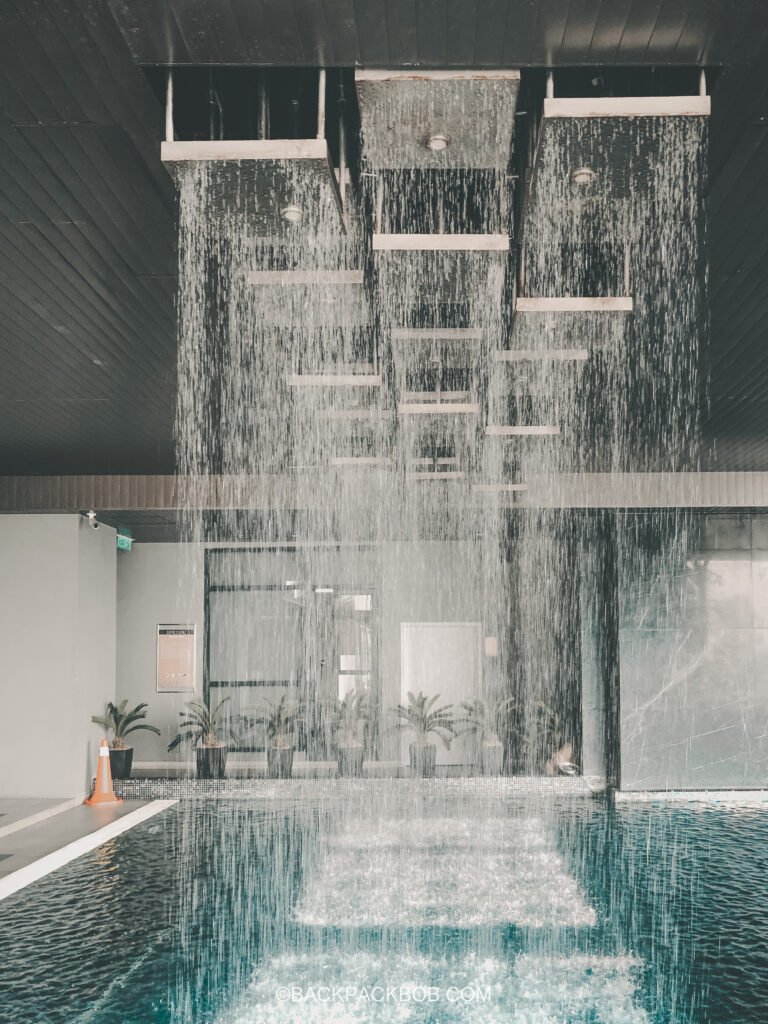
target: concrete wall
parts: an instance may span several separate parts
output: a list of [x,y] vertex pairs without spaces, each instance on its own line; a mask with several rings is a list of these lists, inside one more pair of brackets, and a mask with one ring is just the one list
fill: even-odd
[[0,720],[0,796],[74,796],[87,790],[95,769],[99,732],[89,721],[115,694],[115,581],[116,547],[114,530],[104,527],[94,532],[80,516],[66,515],[0,515],[0,685],[4,710]]
[[[689,522],[648,515],[639,527],[629,519],[622,528],[620,651],[621,785],[624,789],[728,787],[764,787],[768,782],[768,516],[748,515],[695,515]],[[655,552],[667,548],[660,574],[646,556]],[[668,542],[660,549],[656,539],[666,531]]]

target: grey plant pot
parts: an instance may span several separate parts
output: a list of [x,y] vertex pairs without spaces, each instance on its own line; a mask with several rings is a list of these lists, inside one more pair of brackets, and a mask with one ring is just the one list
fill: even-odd
[[110,771],[113,779],[129,779],[131,774],[133,753],[133,748],[117,749],[109,748]]
[[410,766],[413,775],[417,777],[427,778],[431,778],[435,776],[436,754],[436,746],[433,744],[424,744],[412,743],[409,748]]
[[197,778],[202,779],[225,779],[225,774],[227,755],[227,748],[223,746],[217,747],[196,747]]
[[273,779],[287,779],[291,778],[292,772],[294,749],[293,747],[268,747],[267,754],[268,778]]
[[501,774],[503,765],[504,748],[502,742],[484,742],[481,747],[481,768],[483,776],[496,776]]
[[338,757],[339,775],[345,777],[361,777],[363,772],[364,746],[360,744],[346,746],[340,745],[338,749]]

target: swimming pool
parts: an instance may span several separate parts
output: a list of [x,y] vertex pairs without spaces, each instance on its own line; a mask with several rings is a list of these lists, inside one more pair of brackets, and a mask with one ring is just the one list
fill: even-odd
[[449,791],[395,782],[370,786],[370,799],[319,789],[317,799],[261,798],[186,800],[0,903],[0,1018],[9,1024],[96,1022],[100,1024],[246,1024],[302,1022],[429,1022],[433,1024],[682,1024],[750,1024],[768,1019],[768,933],[764,925],[765,880],[768,875],[768,817],[762,810],[617,804],[475,793],[471,800]]

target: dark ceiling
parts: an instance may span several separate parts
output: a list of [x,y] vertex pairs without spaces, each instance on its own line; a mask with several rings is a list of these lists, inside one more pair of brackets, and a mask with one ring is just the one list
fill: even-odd
[[328,0],[2,0],[0,7],[0,366],[0,474],[164,473],[171,470],[175,371],[174,310],[175,273],[173,187],[158,157],[164,117],[139,65],[178,63],[329,65],[509,66],[627,64],[723,65],[714,91],[711,124],[711,397],[706,429],[712,467],[737,470],[768,469],[768,105],[768,16],[761,0]]

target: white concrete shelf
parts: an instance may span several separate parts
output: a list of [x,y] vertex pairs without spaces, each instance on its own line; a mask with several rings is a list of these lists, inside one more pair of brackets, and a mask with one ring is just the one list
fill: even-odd
[[496,350],[493,354],[493,361],[502,363],[533,362],[548,362],[587,361],[590,353],[584,348],[570,348],[568,349],[546,349],[536,350],[530,349],[508,350]]
[[311,288],[315,287],[326,288],[330,286],[362,286],[364,282],[363,270],[306,270],[272,271],[255,270],[248,273],[248,279],[250,284],[258,286],[271,286]]
[[481,493],[514,493],[527,491],[528,487],[527,484],[520,483],[516,484],[510,483],[480,483],[472,485],[472,490]]
[[391,418],[391,411],[369,406],[334,408],[324,408],[316,411],[316,415],[320,419],[332,421],[379,421]]
[[534,436],[555,436],[560,434],[560,427],[552,425],[519,426],[487,425],[485,429],[486,436],[493,437],[511,437]]
[[375,233],[372,237],[373,251],[464,251],[505,252],[509,250],[509,236],[500,234],[383,234]]
[[515,304],[515,313],[563,313],[568,312],[601,313],[629,312],[633,310],[633,297],[621,296],[610,297],[517,297]]
[[481,328],[392,328],[391,333],[392,341],[477,341],[482,340],[484,333]]
[[399,414],[405,415],[479,415],[480,407],[478,403],[439,402],[441,403],[404,403],[399,406]]
[[287,379],[288,385],[294,387],[309,387],[314,388],[337,387],[381,387],[382,383],[381,374],[341,374],[337,375],[322,373],[320,374],[288,374]]
[[423,471],[415,471],[406,473],[406,479],[417,481],[448,482],[465,478],[466,474],[464,471],[443,471],[439,472]]
[[394,465],[394,461],[391,457],[379,456],[338,456],[330,458],[330,465],[337,468],[358,467],[390,467]]
[[548,98],[544,100],[543,117],[548,118],[603,118],[607,117],[624,118],[678,116],[709,116],[711,111],[710,96],[687,95],[683,96],[614,97],[574,98]]

